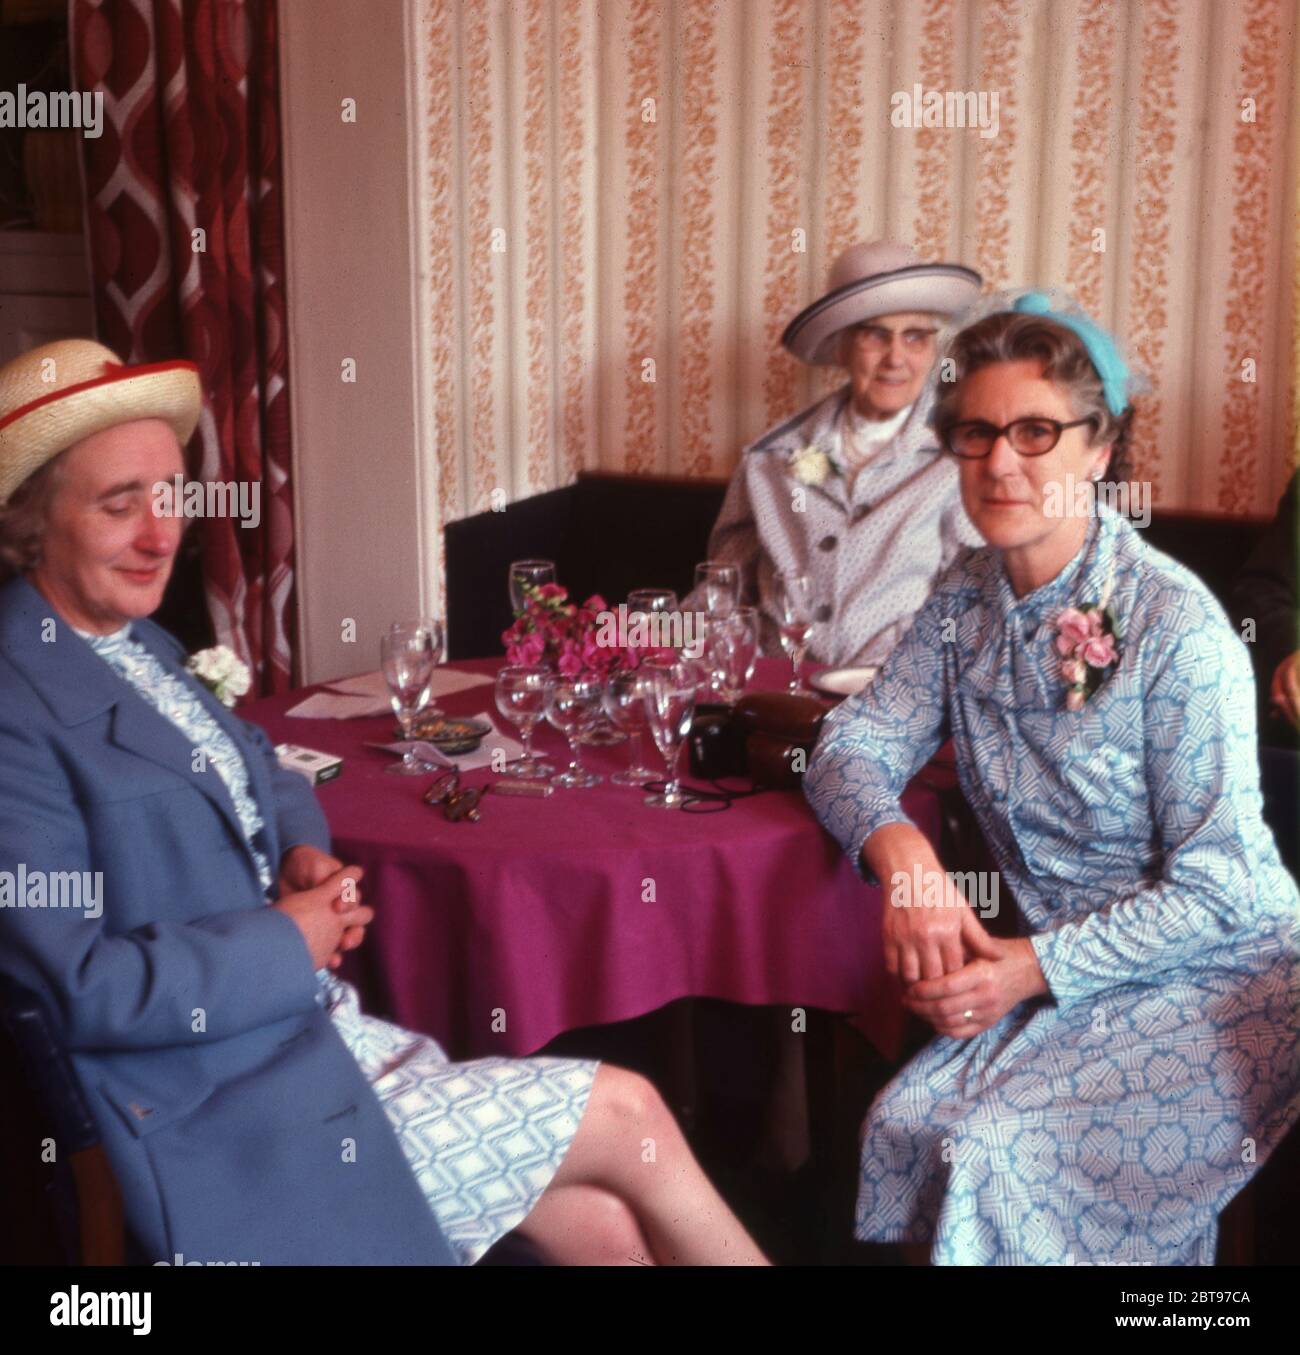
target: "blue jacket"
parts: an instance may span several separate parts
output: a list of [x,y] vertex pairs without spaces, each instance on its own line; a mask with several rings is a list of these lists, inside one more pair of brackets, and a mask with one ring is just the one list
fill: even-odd
[[[121,1187],[131,1232],[147,1258],[305,1264],[452,1264],[451,1255],[379,1102],[321,1006],[309,951],[295,923],[263,901],[255,865],[229,796],[215,768],[194,772],[189,741],[107,666],[27,581],[15,578],[0,588],[0,967],[43,996],[59,1024]],[[274,868],[289,847],[307,842],[328,851],[329,829],[305,779],[280,769],[265,733],[235,717],[202,688],[206,704],[245,756]],[[24,907],[35,872],[101,872],[101,914],[85,907]],[[171,636],[149,621],[139,621],[132,633],[174,671],[182,672],[183,653]]]

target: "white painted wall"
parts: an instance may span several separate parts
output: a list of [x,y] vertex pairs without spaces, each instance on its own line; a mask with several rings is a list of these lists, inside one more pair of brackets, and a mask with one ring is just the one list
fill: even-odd
[[[432,557],[423,526],[428,495],[419,450],[424,422],[417,373],[416,261],[413,250],[412,195],[417,181],[419,119],[411,111],[415,82],[412,9],[406,0],[280,0],[280,16],[287,292],[297,546],[298,634],[304,682],[377,669],[379,637],[393,619],[434,612]],[[355,385],[340,379],[345,357],[357,361]],[[356,100],[356,123],[342,121],[343,99]],[[345,619],[356,622],[356,642],[342,639]]]

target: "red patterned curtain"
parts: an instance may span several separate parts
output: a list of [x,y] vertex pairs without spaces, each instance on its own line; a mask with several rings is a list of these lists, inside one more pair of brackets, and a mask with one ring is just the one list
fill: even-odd
[[99,337],[131,363],[184,356],[199,364],[207,403],[199,429],[199,479],[259,485],[260,523],[249,529],[232,517],[200,518],[204,585],[218,643],[232,646],[254,671],[254,690],[265,695],[291,686],[293,617],[293,534],[284,291],[276,10],[274,0],[71,0],[74,76],[81,90],[104,92],[104,133],[99,139],[84,139],[87,212]]

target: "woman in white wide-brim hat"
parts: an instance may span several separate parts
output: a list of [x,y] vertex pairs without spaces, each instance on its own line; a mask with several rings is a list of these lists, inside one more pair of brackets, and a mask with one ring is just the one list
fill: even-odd
[[[742,601],[759,606],[764,653],[779,653],[776,581],[780,573],[809,578],[810,659],[838,666],[880,664],[907,628],[937,575],[963,546],[981,541],[961,508],[956,473],[941,455],[926,421],[933,396],[932,374],[941,327],[977,297],[981,280],[976,272],[957,264],[921,262],[911,250],[891,241],[876,241],[847,248],[831,269],[826,293],[792,319],[781,342],[793,355],[809,365],[841,367],[847,380],[841,388],[763,435],[743,451],[709,541],[708,558],[740,567]],[[701,609],[704,597],[698,592],[688,601]]]
[[[762,1255],[707,1180],[652,1085],[628,1071],[586,1060],[488,1058],[453,1064],[434,1040],[362,1014],[355,990],[332,974],[374,915],[354,886],[361,873],[331,855],[329,829],[309,783],[280,766],[264,732],[236,717],[186,669],[178,643],[146,618],[162,598],[182,529],[162,490],[184,472],[182,450],[201,414],[198,371],[182,361],[126,369],[101,345],[74,339],[40,348],[0,368],[0,552],[8,578],[0,586],[0,880],[85,881],[72,906],[0,905],[0,969],[44,999],[77,1072],[120,1186],[137,1260],[265,1264],[470,1264],[517,1225],[555,1261],[582,1263],[763,1264]],[[641,1147],[655,1141],[655,1163],[647,1166]]]

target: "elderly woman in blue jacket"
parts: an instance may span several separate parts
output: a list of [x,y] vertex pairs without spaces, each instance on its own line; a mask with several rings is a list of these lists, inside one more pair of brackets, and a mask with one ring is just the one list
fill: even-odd
[[628,1071],[578,1060],[493,1058],[451,1064],[434,1041],[361,1014],[354,991],[331,974],[374,916],[359,894],[360,871],[330,856],[326,822],[306,781],[280,769],[265,734],[234,716],[185,669],[178,644],[146,618],[160,605],[183,526],[155,490],[185,472],[181,449],[200,417],[198,372],[183,361],[125,368],[100,345],[75,339],[38,348],[0,369],[0,766],[0,967],[42,995],[55,1015],[120,1182],[134,1242],[143,1258],[291,1263],[469,1264],[516,1225],[559,1263],[763,1263],[761,1254],[699,1170],[672,1117],[649,1084]]
[[[1128,374],[1111,339],[1077,312],[1033,292],[962,330],[949,349],[955,379],[936,403],[935,430],[958,466],[964,507],[988,544],[952,564],[874,684],[828,718],[804,786],[818,815],[863,873],[883,884],[885,963],[903,981],[906,1005],[934,1027],[934,1037],[875,1100],[865,1122],[856,1220],[859,1238],[926,1245],[936,1264],[1214,1263],[1217,1217],[1300,1115],[1300,900],[1261,816],[1253,683],[1245,647],[1201,580],[1155,549],[1093,487],[1123,478]],[[1015,906],[1016,936],[994,937],[898,805],[903,786],[951,734],[962,788],[997,864],[998,896]]]

